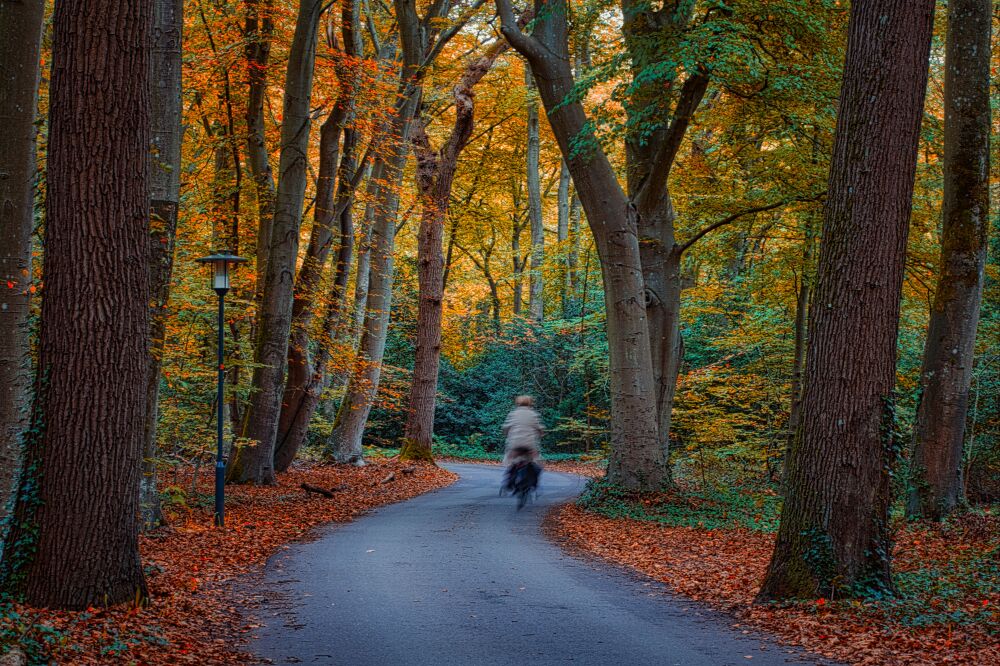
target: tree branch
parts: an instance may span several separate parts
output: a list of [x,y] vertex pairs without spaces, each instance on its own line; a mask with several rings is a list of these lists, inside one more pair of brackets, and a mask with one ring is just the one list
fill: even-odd
[[702,229],[686,242],[676,249],[677,254],[682,254],[707,234],[722,227],[730,224],[744,217],[751,215],[776,209],[795,202],[809,202],[818,201],[827,195],[825,191],[816,195],[795,197],[767,204],[746,209],[730,215]]

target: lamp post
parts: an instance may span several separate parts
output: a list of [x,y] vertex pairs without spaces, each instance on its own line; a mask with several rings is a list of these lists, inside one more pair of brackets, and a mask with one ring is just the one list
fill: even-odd
[[225,377],[224,354],[224,298],[230,287],[230,270],[234,265],[248,261],[246,259],[232,254],[227,250],[217,250],[215,254],[197,259],[199,263],[210,264],[213,270],[212,287],[218,295],[218,331],[217,356],[218,360],[217,399],[217,445],[215,475],[215,505],[214,522],[217,527],[224,527],[224,487],[225,465],[223,457],[224,423],[224,387]]

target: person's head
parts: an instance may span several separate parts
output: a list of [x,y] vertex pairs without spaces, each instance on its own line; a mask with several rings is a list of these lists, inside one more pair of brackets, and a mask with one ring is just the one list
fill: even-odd
[[532,396],[528,395],[520,395],[515,398],[515,405],[519,407],[529,407],[529,408],[534,406],[534,400]]

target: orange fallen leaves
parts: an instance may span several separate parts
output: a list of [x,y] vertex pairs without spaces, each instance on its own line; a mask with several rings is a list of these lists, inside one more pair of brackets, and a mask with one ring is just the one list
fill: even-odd
[[[869,666],[930,666],[944,663],[977,666],[1000,663],[1000,641],[979,627],[958,625],[913,628],[894,623],[859,607],[840,607],[825,599],[789,606],[757,606],[752,603],[763,579],[773,545],[773,535],[741,529],[715,530],[663,526],[652,522],[606,518],[570,504],[551,513],[548,524],[549,531],[571,548],[581,550],[640,572],[668,585],[676,592],[724,610],[739,619],[735,626],[768,631],[784,642],[801,646],[815,653],[850,664]],[[975,534],[943,534],[927,529],[915,528],[902,531],[897,537],[895,567],[904,571],[930,559],[946,562],[959,550],[954,545],[978,538]],[[1000,603],[1000,599],[983,599],[976,604],[984,607]],[[979,535],[987,544],[995,535]]]
[[[174,511],[170,526],[142,537],[140,547],[152,601],[147,608],[122,607],[72,612],[16,607],[18,613],[35,625],[61,635],[50,655],[55,663],[82,666],[116,664],[150,665],[195,664],[202,666],[251,663],[250,656],[240,651],[241,637],[254,629],[238,610],[248,602],[235,583],[240,576],[265,563],[267,558],[292,541],[302,538],[315,526],[330,522],[347,522],[366,511],[448,485],[458,477],[435,466],[418,465],[412,474],[398,474],[392,483],[379,483],[387,474],[412,465],[391,461],[376,461],[364,468],[319,466],[279,475],[279,485],[272,487],[227,486],[227,527],[224,531],[213,529],[210,509]],[[303,482],[326,488],[346,486],[329,499],[299,489]],[[204,473],[197,483],[199,493],[212,493],[212,478]]]

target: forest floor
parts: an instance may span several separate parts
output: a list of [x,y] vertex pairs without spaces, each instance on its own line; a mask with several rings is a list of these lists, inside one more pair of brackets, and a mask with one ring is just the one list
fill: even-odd
[[[243,604],[235,579],[261,566],[289,543],[308,538],[313,527],[330,522],[346,522],[378,506],[398,502],[451,484],[458,476],[441,468],[425,465],[408,465],[390,460],[376,460],[364,468],[316,466],[280,474],[277,487],[227,486],[227,529],[219,531],[212,526],[213,481],[210,468],[194,480],[189,472],[161,480],[169,526],[143,536],[140,547],[152,601],[147,608],[92,608],[78,613],[30,608],[0,599],[0,646],[19,645],[33,663],[57,663],[62,665],[139,664],[143,665],[192,664],[207,666],[250,662],[250,657],[232,637],[249,635],[255,628],[235,609]],[[303,483],[327,490],[336,489],[331,498],[301,489]]]
[[636,497],[599,489],[584,494],[580,503],[561,507],[548,516],[549,533],[572,550],[589,553],[647,575],[689,598],[707,603],[734,616],[734,626],[746,633],[764,629],[782,641],[846,663],[885,666],[958,664],[971,665],[1000,664],[1000,512],[987,510],[935,525],[898,523],[895,537],[894,568],[898,597],[861,601],[822,599],[786,605],[753,605],[754,597],[764,578],[774,540],[776,497],[745,501],[742,507],[731,502],[713,502],[711,497],[684,492]]

